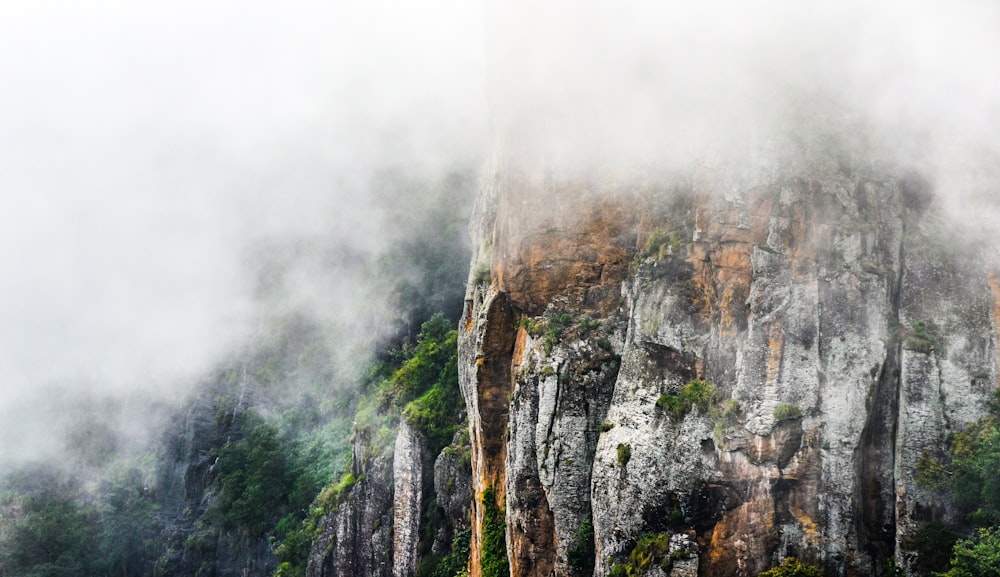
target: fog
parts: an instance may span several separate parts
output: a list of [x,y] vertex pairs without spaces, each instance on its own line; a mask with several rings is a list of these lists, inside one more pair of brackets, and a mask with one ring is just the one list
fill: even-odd
[[[575,173],[603,166],[629,173],[656,168],[669,170],[699,164],[721,167],[746,162],[760,165],[801,154],[804,142],[838,132],[866,147],[864,153],[885,166],[913,168],[928,175],[959,209],[974,194],[980,201],[996,181],[996,130],[1000,122],[1000,78],[993,71],[1000,48],[1000,6],[990,2],[884,1],[742,2],[726,0],[681,3],[629,0],[613,3],[555,1],[545,2],[493,2],[490,9],[490,97],[498,134],[512,162]],[[988,174],[973,175],[992,164]]]
[[78,394],[122,404],[137,396],[174,403],[217,361],[252,335],[261,316],[260,254],[299,243],[329,248],[322,267],[313,259],[297,259],[280,296],[335,325],[363,327],[381,301],[359,281],[357,264],[378,255],[399,228],[389,215],[400,205],[377,184],[388,169],[430,182],[456,167],[478,166],[495,149],[508,162],[576,174],[601,168],[630,172],[733,162],[795,152],[795,144],[835,124],[867,144],[878,162],[919,170],[933,180],[948,209],[980,227],[993,227],[1000,119],[1000,81],[994,61],[1000,52],[1000,6],[986,1],[691,2],[435,1],[149,2],[6,2],[0,9],[0,188],[0,295],[0,457],[28,458],[56,450],[60,416]]
[[88,396],[114,407],[179,401],[208,369],[254,334],[264,307],[259,292],[262,256],[297,246],[322,247],[294,260],[278,297],[289,306],[308,307],[325,322],[350,324],[369,319],[378,297],[361,293],[359,264],[382,250],[399,224],[384,222],[389,199],[376,199],[377,176],[390,169],[418,179],[481,161],[487,124],[483,74],[482,15],[474,4],[445,0],[415,5],[381,2],[134,2],[101,0],[84,4],[69,1],[9,2],[0,6],[0,162],[0,320],[0,459],[45,456],[59,447],[74,406]]

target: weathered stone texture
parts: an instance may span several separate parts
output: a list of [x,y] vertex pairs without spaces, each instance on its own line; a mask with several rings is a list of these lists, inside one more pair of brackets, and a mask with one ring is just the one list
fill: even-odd
[[[595,528],[594,559],[598,576],[624,560],[643,533],[691,534],[699,559],[680,574],[753,576],[789,555],[823,566],[831,576],[877,574],[890,556],[901,562],[900,541],[922,521],[952,516],[949,504],[915,484],[915,462],[924,451],[941,452],[947,431],[976,419],[997,382],[998,285],[981,255],[937,218],[931,193],[916,179],[832,161],[821,156],[746,173],[697,169],[664,185],[546,180],[497,171],[486,187],[474,234],[483,235],[474,265],[490,262],[491,276],[470,285],[462,343],[463,383],[470,415],[475,492],[493,484],[505,488],[512,576],[575,574],[567,559],[577,529],[590,516]],[[693,378],[713,384],[719,401],[676,420],[657,404],[662,395],[676,395]]]

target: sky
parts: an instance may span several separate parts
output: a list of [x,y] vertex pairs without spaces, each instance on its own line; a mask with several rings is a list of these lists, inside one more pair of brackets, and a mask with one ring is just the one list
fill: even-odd
[[[81,394],[116,402],[138,395],[176,403],[201,375],[252,333],[261,313],[255,294],[255,251],[272,244],[318,240],[346,253],[374,255],[390,235],[372,198],[372,177],[391,167],[425,175],[481,160],[487,132],[482,9],[473,2],[438,0],[416,4],[384,1],[93,1],[0,2],[0,356],[0,459],[34,456],[59,445],[59,417]],[[294,298],[309,299],[334,321],[358,314],[363,305],[353,277],[328,273],[310,278]]]
[[[514,0],[362,0],[214,1],[40,0],[0,4],[0,457],[27,458],[59,443],[49,431],[78,393],[118,402],[142,394],[170,402],[182,397],[205,371],[252,333],[261,314],[253,266],[264,247],[301,240],[324,243],[345,254],[375,255],[391,235],[373,183],[389,168],[426,176],[492,161],[578,172],[605,166],[627,171],[725,162],[827,121],[844,122],[878,147],[888,164],[920,169],[935,183],[945,210],[986,231],[995,227],[1000,123],[1000,4],[987,0],[790,1]],[[308,270],[292,295],[332,322],[356,318],[366,305],[353,273]]]

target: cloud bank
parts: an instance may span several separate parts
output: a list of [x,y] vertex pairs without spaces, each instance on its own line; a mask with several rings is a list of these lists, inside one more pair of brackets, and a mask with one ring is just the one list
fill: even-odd
[[85,394],[123,404],[136,395],[175,400],[224,354],[253,333],[261,312],[261,267],[270,254],[295,253],[294,246],[325,247],[296,257],[282,278],[281,298],[335,324],[362,326],[378,299],[363,291],[358,268],[397,236],[400,208],[420,210],[419,188],[381,190],[387,170],[433,181],[456,166],[477,165],[487,154],[488,140],[509,165],[580,175],[597,170],[653,171],[790,154],[829,126],[844,127],[882,163],[928,174],[951,210],[979,228],[993,227],[1000,160],[1000,77],[993,71],[1000,48],[1000,5],[986,1],[710,1],[698,2],[528,0],[425,1],[164,2],[39,0],[0,6],[0,195],[0,434],[0,457],[29,456],[54,442],[46,431],[64,408],[50,398]]
[[480,161],[486,132],[481,12],[474,4],[441,0],[414,6],[398,2],[155,2],[41,0],[0,6],[0,195],[0,319],[0,458],[32,456],[58,445],[66,399],[87,395],[117,406],[122,399],[144,396],[160,401],[181,399],[200,375],[255,331],[261,312],[261,254],[297,246],[324,247],[323,257],[305,255],[292,259],[280,297],[290,306],[307,307],[331,323],[363,320],[377,300],[360,293],[360,265],[392,240],[392,224],[384,221],[388,199],[378,198],[378,175],[389,169],[429,179],[440,172]]
[[939,178],[939,188],[956,195],[973,194],[979,185],[969,174],[1000,159],[995,134],[1000,122],[1000,78],[992,72],[1000,46],[1000,5],[982,1],[839,1],[793,2],[789,0],[680,2],[625,1],[612,3],[556,0],[544,2],[490,2],[487,13],[490,52],[490,95],[498,134],[510,151],[510,161],[574,172],[602,165],[633,170],[651,166],[670,168],[695,162],[731,162],[811,137],[832,125],[844,126],[887,162],[915,166]]

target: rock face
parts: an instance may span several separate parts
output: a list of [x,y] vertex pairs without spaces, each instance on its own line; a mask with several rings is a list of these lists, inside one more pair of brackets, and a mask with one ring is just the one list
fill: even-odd
[[425,505],[423,501],[425,479],[430,471],[426,469],[423,462],[425,453],[424,440],[413,432],[404,419],[400,425],[394,450],[393,467],[394,498],[393,511],[393,577],[405,577],[414,573],[416,569],[418,554],[417,547],[419,542],[421,513]]
[[[355,436],[352,472],[357,481],[319,522],[319,533],[312,542],[306,573],[307,577],[352,577],[356,575],[406,577],[418,574],[422,560],[451,553],[455,534],[469,527],[471,483],[465,430],[460,431],[455,440],[437,455],[432,454],[425,439],[402,419],[399,424],[395,445],[391,454],[382,454],[372,449],[371,440],[359,435]],[[428,532],[434,538],[425,544],[423,539]]]
[[364,575],[390,577],[393,573],[393,464],[391,459],[383,455],[364,455],[367,441],[359,438],[354,441],[353,473],[359,480],[335,510],[327,513],[320,523],[322,530],[319,536],[313,541],[306,572],[306,577],[329,577],[355,575]]
[[253,537],[232,530],[213,530],[211,523],[207,523],[211,506],[218,498],[215,465],[219,447],[240,434],[235,419],[218,419],[219,407],[211,400],[218,389],[210,389],[208,394],[195,398],[184,412],[177,414],[165,432],[157,483],[160,493],[158,499],[162,506],[159,513],[165,528],[160,536],[164,551],[157,563],[157,571],[171,575],[216,575],[222,577],[266,577],[273,574],[278,564],[266,536]]
[[[485,180],[472,229],[477,245],[460,342],[460,377],[470,422],[474,523],[470,574],[481,575],[484,491],[498,496],[505,511],[511,576],[606,575],[616,563],[625,564],[642,535],[670,533],[672,539],[690,539],[698,555],[648,570],[650,575],[752,576],[790,556],[822,566],[828,575],[879,575],[890,557],[905,565],[899,544],[920,522],[952,516],[949,503],[915,485],[915,464],[922,453],[942,450],[947,432],[978,418],[997,381],[997,332],[1000,328],[1000,287],[983,255],[960,239],[938,215],[933,191],[920,178],[845,162],[841,156],[821,153],[761,170],[728,173],[697,167],[659,182],[534,177],[500,166]],[[688,400],[692,380],[707,384],[706,401]]]

